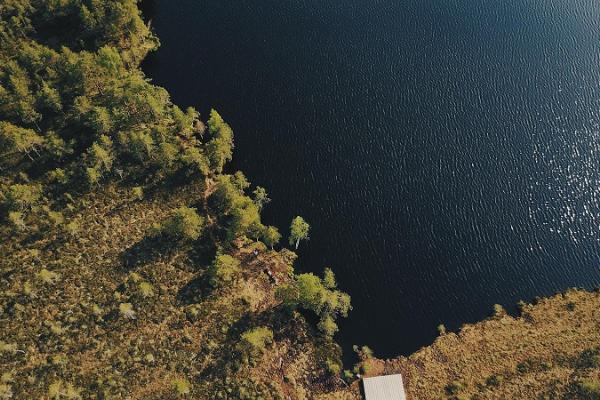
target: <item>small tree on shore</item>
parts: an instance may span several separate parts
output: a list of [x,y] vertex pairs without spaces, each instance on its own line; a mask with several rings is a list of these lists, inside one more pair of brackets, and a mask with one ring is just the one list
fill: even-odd
[[262,233],[262,241],[268,246],[272,249],[273,249],[274,245],[278,243],[281,239],[281,235],[276,227],[272,226],[268,226],[266,227],[265,227]]
[[302,217],[298,216],[293,219],[290,227],[290,231],[289,244],[295,246],[295,249],[298,249],[299,244],[301,240],[309,240],[309,232],[310,226]]
[[268,196],[266,189],[260,186],[257,186],[253,192],[254,198],[254,202],[259,209],[261,211],[264,206],[264,205],[268,204],[271,200]]

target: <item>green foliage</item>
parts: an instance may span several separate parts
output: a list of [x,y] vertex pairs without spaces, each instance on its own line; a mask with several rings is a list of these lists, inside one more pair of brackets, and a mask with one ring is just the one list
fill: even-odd
[[63,184],[67,183],[69,178],[68,177],[67,173],[64,169],[60,168],[56,168],[58,169],[51,170],[48,174],[48,180],[53,183]]
[[140,295],[144,298],[149,298],[154,296],[154,287],[148,282],[143,281],[145,282],[141,282],[138,284],[138,288]]
[[26,155],[30,155],[31,152],[38,151],[44,143],[44,139],[33,130],[17,126],[5,121],[0,121],[0,150],[1,148],[0,159],[5,158],[13,154],[17,153]]
[[343,379],[348,383],[349,383],[353,382],[355,378],[355,375],[352,371],[348,370],[344,370],[343,373]]
[[600,379],[586,379],[578,382],[577,387],[578,385],[578,391],[580,392],[584,399],[593,400],[600,400]]
[[211,139],[207,144],[207,153],[210,163],[211,170],[217,173],[222,173],[225,163],[232,160],[233,144],[233,131],[229,125],[225,123],[221,116],[213,109],[210,113],[210,117],[208,121],[209,134],[211,135]]
[[490,376],[486,379],[486,383],[488,386],[492,386],[497,387],[501,385],[504,379],[503,376],[495,374]]
[[261,233],[261,239],[264,243],[272,249],[273,249],[273,246],[277,244],[281,239],[281,235],[276,227],[272,226],[266,226],[268,227],[264,227]]
[[255,359],[256,358],[263,354],[267,346],[273,342],[273,333],[268,327],[258,327],[247,331],[242,334],[238,346],[239,351],[249,360]]
[[342,370],[342,366],[341,364],[335,361],[329,359],[327,360],[326,361],[326,366],[327,372],[331,374],[332,375],[339,375]]
[[60,381],[56,381],[49,385],[48,390],[48,398],[51,400],[77,400],[81,399],[79,392],[72,384],[63,382],[59,380]]
[[338,330],[339,329],[334,319],[330,314],[327,314],[322,317],[317,325],[318,328],[325,336],[329,337],[333,337],[333,336]]
[[196,147],[189,147],[185,149],[182,158],[182,162],[190,171],[197,172],[204,176],[208,175],[210,172],[210,167],[209,162],[202,150]]
[[296,250],[297,249],[301,240],[309,240],[309,232],[310,226],[302,217],[298,216],[293,219],[290,227],[290,231],[289,244],[291,245],[295,245]]
[[103,176],[110,173],[115,159],[113,149],[113,141],[107,136],[101,135],[98,141],[94,142],[87,152],[85,160],[86,169],[87,173],[88,183],[93,184],[98,183]]
[[130,303],[121,303],[119,306],[119,314],[125,319],[135,319],[136,317],[136,313],[132,304]]
[[[12,0],[0,9],[0,33],[3,39],[0,43],[0,149],[0,163],[24,169],[35,168],[44,175],[47,167],[65,172],[51,177],[50,183],[66,184],[66,177],[80,177],[93,186],[113,177],[115,171],[122,180],[126,174],[139,177],[147,166],[152,165],[162,172],[156,178],[161,179],[182,169],[205,176],[212,172],[220,173],[227,161],[232,160],[233,132],[216,111],[211,112],[209,123],[210,136],[206,143],[200,136],[206,131],[197,111],[190,107],[184,112],[172,103],[166,91],[151,84],[139,69],[139,63],[147,52],[157,47],[158,42],[141,18],[135,0],[33,2],[29,0]],[[51,42],[42,42],[46,38],[52,38]]]
[[205,219],[197,213],[196,209],[187,207],[181,207],[174,210],[169,218],[162,224],[161,231],[170,236],[183,239],[196,240],[201,236],[205,226]]
[[0,354],[5,353],[15,353],[18,349],[18,348],[17,344],[13,343],[7,343],[3,341],[0,341]]
[[317,276],[311,273],[304,273],[296,276],[294,281],[289,284],[281,285],[277,291],[277,297],[288,307],[292,309],[299,307],[312,311],[320,317],[318,328],[323,332],[326,337],[331,337],[338,329],[335,319],[339,315],[345,317],[351,308],[350,301],[350,296],[340,291],[328,288],[323,281]]
[[236,171],[238,172],[235,172],[231,179],[234,185],[239,191],[243,193],[249,186],[250,188],[250,183],[246,178],[244,174],[240,171]]
[[36,204],[41,199],[42,188],[40,184],[35,184],[14,184],[10,186],[5,194],[5,205],[11,210],[17,210],[21,211],[25,209],[30,208]]
[[493,307],[493,313],[494,317],[499,318],[507,314],[505,310],[501,305],[497,304],[496,303]]
[[64,217],[62,213],[60,212],[48,210],[47,213],[47,218],[50,225],[54,227],[61,225],[64,223]]
[[259,209],[260,211],[267,204],[272,201],[271,200],[268,196],[266,189],[260,186],[257,186],[253,192],[254,198],[254,202]]
[[329,268],[325,268],[324,270],[323,285],[328,289],[335,289],[337,286],[335,275],[331,269]]
[[11,226],[16,229],[19,230],[25,230],[26,226],[23,213],[18,211],[10,211],[8,214],[8,220]]
[[131,193],[133,197],[134,198],[138,200],[142,200],[144,196],[144,191],[142,187],[140,186],[136,186],[132,188]]
[[74,237],[75,236],[80,232],[81,228],[81,227],[78,221],[74,220],[73,220],[64,225],[64,229],[66,233]]
[[447,331],[445,325],[443,324],[441,324],[437,326],[437,329],[438,335],[442,336],[446,334]]
[[373,350],[367,346],[365,345],[361,346],[353,345],[353,350],[357,355],[360,360],[363,361],[373,358]]
[[[194,108],[181,109],[173,104],[165,90],[151,84],[138,67],[143,57],[159,44],[137,12],[136,0],[52,0],[48,1],[8,0],[0,4],[0,190],[5,233],[18,238],[7,246],[10,254],[18,254],[18,269],[9,268],[10,280],[0,312],[12,328],[34,313],[46,319],[40,327],[44,357],[38,369],[24,371],[19,365],[14,382],[0,381],[0,397],[36,398],[73,399],[88,396],[106,398],[129,396],[127,385],[131,377],[140,376],[139,366],[151,368],[164,361],[170,371],[184,371],[188,379],[201,371],[182,358],[180,348],[165,349],[161,340],[140,344],[135,330],[154,320],[169,320],[166,329],[181,325],[186,316],[211,324],[204,315],[215,311],[211,300],[188,306],[179,313],[169,301],[173,287],[163,290],[170,280],[182,285],[187,275],[168,276],[159,264],[121,282],[115,246],[119,247],[127,264],[154,244],[172,239],[208,239],[185,245],[178,252],[190,251],[190,260],[199,262],[205,249],[231,250],[248,237],[262,240],[271,248],[282,239],[278,229],[261,223],[260,211],[270,200],[265,189],[257,186],[249,197],[250,183],[242,172],[222,176],[226,163],[232,159],[234,144],[233,130],[214,109],[205,125]],[[134,213],[159,203],[154,195],[143,195],[163,192],[162,183],[183,183],[182,176],[195,182],[187,188],[210,196],[205,205],[203,196],[197,200],[207,215],[186,206],[177,209],[158,227],[165,236],[150,238],[132,246],[132,235],[139,233],[139,227],[124,228],[119,224],[129,211]],[[322,295],[311,294],[310,282],[301,277],[290,285],[290,304],[318,309],[321,329],[329,336],[338,329],[334,320],[349,309],[349,298],[337,290],[326,272]],[[210,325],[202,335],[208,339],[207,352],[199,355],[198,366],[214,362],[238,319],[245,303],[256,300],[246,292],[232,296],[233,304],[221,304],[223,326]],[[277,398],[281,392],[276,385],[245,379],[228,382],[224,379],[218,398]],[[242,275],[239,261],[233,256],[219,253],[205,275],[214,287],[232,287]],[[260,356],[273,340],[273,332],[261,326],[241,334],[239,350],[249,358]],[[98,347],[91,373],[83,373],[65,357],[91,332]],[[14,344],[0,343],[0,352],[3,357],[23,361],[31,355],[26,339],[16,335]],[[183,376],[173,380],[169,397],[191,395],[191,385]],[[208,387],[233,373],[229,365],[214,373]],[[317,361],[340,372],[331,352]],[[134,374],[102,374],[104,366]],[[81,395],[69,380],[85,388]],[[247,274],[256,277],[260,270],[248,269]],[[114,202],[113,193],[126,194]],[[204,389],[205,382],[193,382]],[[109,220],[102,219],[108,209]]]
[[194,128],[195,124],[199,117],[199,113],[192,107],[188,107],[185,113],[178,107],[174,105],[173,112],[173,118],[176,125],[177,130],[178,134],[188,137],[194,132]]
[[38,272],[37,276],[40,281],[46,284],[53,284],[59,279],[59,275],[55,272],[50,271],[44,268]]
[[445,387],[445,390],[447,394],[452,395],[456,395],[458,394],[464,389],[464,385],[459,381],[453,381]]
[[13,398],[13,393],[12,389],[10,385],[5,383],[0,383],[0,399],[3,400],[8,400]]
[[254,235],[262,230],[262,225],[260,221],[260,213],[258,208],[250,198],[246,196],[230,175],[222,175],[216,178],[215,190],[211,196],[210,201],[212,208],[216,213],[219,220],[219,226],[223,227],[226,231],[227,241],[230,242],[241,236],[248,235]]
[[226,254],[220,254],[215,258],[209,270],[209,281],[213,287],[223,287],[232,283],[235,281],[240,271],[239,267],[240,263],[236,258]]
[[189,394],[191,390],[191,385],[190,384],[186,379],[182,378],[174,378],[171,383],[173,391],[178,395],[181,396]]

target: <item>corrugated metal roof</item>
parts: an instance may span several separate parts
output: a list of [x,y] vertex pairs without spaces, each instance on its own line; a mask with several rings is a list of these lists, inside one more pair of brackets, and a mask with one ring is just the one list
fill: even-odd
[[394,375],[390,375],[366,378],[363,379],[363,386],[366,400],[406,400],[402,377],[399,373]]

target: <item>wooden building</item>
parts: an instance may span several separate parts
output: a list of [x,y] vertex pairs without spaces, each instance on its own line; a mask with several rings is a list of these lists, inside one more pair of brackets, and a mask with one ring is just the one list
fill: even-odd
[[363,378],[363,385],[365,400],[406,400],[402,377],[399,373],[392,375]]

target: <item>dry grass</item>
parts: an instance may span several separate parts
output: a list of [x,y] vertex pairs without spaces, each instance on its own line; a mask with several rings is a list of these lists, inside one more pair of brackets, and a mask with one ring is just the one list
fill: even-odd
[[[157,248],[154,243],[142,246],[153,223],[163,221],[174,208],[198,203],[204,193],[201,186],[188,185],[171,192],[158,193],[143,200],[133,200],[127,188],[112,186],[99,193],[86,195],[67,216],[67,222],[78,220],[79,233],[72,236],[56,227],[33,239],[27,231],[0,242],[1,263],[0,268],[0,339],[19,350],[0,353],[0,373],[10,372],[14,379],[9,384],[15,398],[47,398],[49,385],[58,380],[74,385],[84,398],[166,399],[183,397],[196,399],[237,398],[235,392],[228,392],[240,382],[251,380],[247,387],[258,386],[267,391],[280,392],[292,399],[306,399],[307,385],[323,374],[314,358],[314,335],[301,317],[286,321],[274,297],[274,286],[264,272],[266,267],[282,282],[288,281],[289,253],[267,251],[262,244],[242,243],[232,253],[242,261],[243,275],[234,287],[217,290],[210,289],[202,278],[213,256],[206,257],[196,244],[178,243]],[[235,345],[241,332],[248,327],[262,324],[272,326],[276,340],[262,360],[251,367],[235,367]],[[190,394],[178,396],[171,382],[180,378],[190,381]],[[131,319],[119,313],[119,305],[130,302],[135,318]],[[139,289],[139,282],[148,282],[152,288],[153,296],[143,296]],[[44,268],[56,275],[53,279],[40,279],[40,271]],[[256,258],[251,252],[257,245],[262,252]]]
[[[450,333],[441,336],[431,345],[410,356],[389,360],[369,360],[369,375],[399,373],[403,374],[408,399],[564,399],[587,398],[578,393],[578,383],[587,378],[597,378],[599,371],[597,363],[585,366],[580,365],[583,351],[600,348],[600,294],[571,289],[566,294],[540,300],[537,304],[525,306],[519,319],[504,314],[473,325],[465,325],[458,334]],[[358,398],[358,384],[355,383],[350,391]],[[458,384],[455,393],[450,390],[453,383]]]

